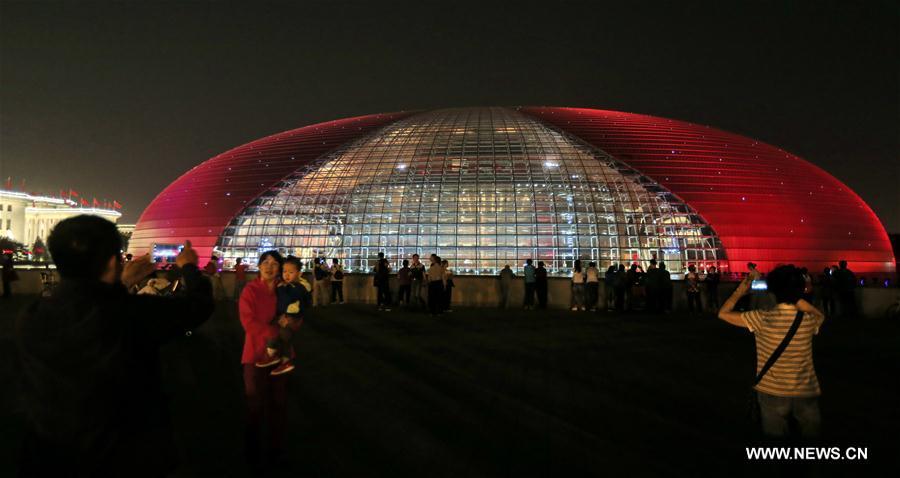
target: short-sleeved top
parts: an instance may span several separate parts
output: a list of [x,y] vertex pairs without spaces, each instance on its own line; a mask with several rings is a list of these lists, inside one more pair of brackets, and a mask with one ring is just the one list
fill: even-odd
[[535,282],[536,278],[536,269],[531,265],[526,265],[524,268],[524,277],[526,283],[531,283]]
[[585,273],[582,271],[574,271],[573,269],[572,276],[572,282],[575,284],[584,284],[585,280]]
[[[824,319],[821,315],[806,313],[795,335],[780,357],[755,387],[756,390],[772,395],[786,397],[813,397],[821,395],[813,363],[812,348],[812,338],[817,333]],[[755,334],[757,357],[757,374],[761,370],[767,360],[785,337],[796,316],[797,310],[793,304],[779,304],[772,309],[748,311],[740,314],[750,331]]]

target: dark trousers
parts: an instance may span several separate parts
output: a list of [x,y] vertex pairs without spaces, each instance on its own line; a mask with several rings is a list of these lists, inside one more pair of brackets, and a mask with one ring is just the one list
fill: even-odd
[[453,286],[448,284],[448,286],[444,288],[444,292],[443,297],[444,301],[443,304],[443,310],[450,310],[451,308],[452,294]]
[[424,303],[421,296],[422,283],[424,282],[421,280],[412,280],[411,283],[411,295],[412,305],[419,307]]
[[[245,434],[245,449],[246,457],[252,468],[260,465],[263,456],[267,455],[270,459],[278,457],[284,451],[284,439],[287,421],[287,382],[285,376],[270,376],[271,368],[259,368],[252,364],[243,364],[243,376],[247,406],[247,412]],[[263,442],[263,420],[267,429],[267,439]]]
[[719,309],[718,286],[708,286],[707,291],[707,306],[714,311],[716,311]]
[[439,314],[442,310],[444,302],[444,289],[442,281],[430,281],[428,284],[428,302],[429,312],[433,315]]
[[377,306],[391,306],[391,296],[390,289],[389,285],[385,284],[377,287]]
[[333,303],[337,301],[344,302],[343,289],[343,282],[339,281],[331,280],[331,302]]
[[501,282],[500,287],[500,307],[504,309],[508,307],[510,284]]
[[3,294],[2,297],[6,298],[11,296],[11,281],[7,280],[3,280],[2,283]]
[[545,280],[540,282],[536,282],[536,286],[535,288],[537,296],[538,303],[538,307],[542,309],[546,308],[548,300],[548,284]]
[[597,307],[599,296],[599,282],[587,282],[586,287],[586,307],[589,309],[593,309]]
[[408,306],[410,305],[411,289],[411,284],[403,284],[399,286],[398,295],[398,304],[402,302]]
[[535,300],[535,282],[528,283],[530,282],[525,282],[525,287],[524,306],[529,307],[533,307]]
[[692,292],[688,291],[687,294],[688,310],[691,312],[697,311],[700,312],[702,311],[702,307],[701,303],[700,292]]
[[853,289],[848,291],[841,291],[839,294],[839,305],[840,309],[839,312],[841,317],[855,317],[857,314],[857,309],[855,299],[855,295]]
[[624,286],[616,286],[614,290],[615,290],[615,309],[618,311],[623,311],[625,307],[625,300],[626,292]]
[[606,306],[607,310],[611,310],[615,308],[616,300],[616,287],[608,282],[604,284],[605,290]]
[[837,310],[836,303],[832,294],[828,293],[827,295],[823,295],[822,302],[822,311],[826,317],[832,317],[836,315]]
[[646,309],[650,312],[659,312],[661,303],[660,297],[661,297],[660,291],[657,287],[649,286],[646,289]]

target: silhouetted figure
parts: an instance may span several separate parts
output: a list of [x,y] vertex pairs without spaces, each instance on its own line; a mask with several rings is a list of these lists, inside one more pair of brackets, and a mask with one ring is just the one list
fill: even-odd
[[824,314],[828,317],[834,317],[836,313],[835,289],[834,284],[834,271],[837,270],[830,267],[826,267],[819,278],[819,282],[821,299],[820,303]]
[[688,267],[688,272],[685,277],[685,285],[689,312],[702,312],[702,307],[700,295],[699,275],[697,274],[695,266],[692,265]]
[[577,259],[574,263],[571,275],[572,304],[571,309],[572,311],[585,310],[585,285],[586,279],[585,272],[582,270],[581,261]]
[[626,311],[636,310],[636,288],[639,282],[638,279],[638,268],[637,264],[632,264],[625,275]]
[[408,307],[410,306],[411,288],[411,279],[410,274],[411,270],[409,266],[409,260],[404,259],[401,268],[397,273],[398,293],[398,304],[403,303]]
[[624,264],[619,264],[618,268],[615,274],[615,283],[614,287],[615,293],[615,309],[618,311],[624,311],[625,307],[625,300],[627,284],[626,269]]
[[391,302],[390,281],[390,266],[388,262],[385,258],[383,252],[379,252],[377,261],[374,270],[374,285],[377,290],[377,306],[379,311],[390,311]]
[[814,303],[814,292],[812,276],[809,273],[807,268],[804,267],[800,269],[800,271],[803,277],[804,281],[803,299],[810,303]]
[[857,280],[855,275],[847,266],[847,261],[841,260],[839,263],[839,268],[835,276],[835,286],[840,309],[840,315],[843,317],[855,317],[857,314],[857,308],[855,298],[855,289],[857,286]]
[[327,263],[327,259],[323,257],[319,257],[313,260],[313,307],[326,307],[331,301],[330,296],[332,291],[331,282],[331,271]]
[[595,262],[589,262],[588,268],[585,270],[586,292],[586,307],[591,311],[596,311],[597,304],[599,299],[599,291],[600,273]]
[[16,323],[15,334],[19,356],[22,390],[20,395],[25,427],[20,467],[21,476],[167,476],[175,469],[176,455],[161,377],[159,355],[161,346],[204,322],[214,312],[211,286],[197,267],[198,258],[189,241],[178,255],[172,274],[179,284],[173,296],[131,295],[127,291],[155,269],[149,254],[125,264],[120,254],[121,238],[114,224],[100,217],[82,215],[60,221],[51,233],[47,244],[62,280],[49,297],[42,298],[29,305]]
[[331,289],[331,303],[344,304],[343,285],[345,271],[337,258],[332,258],[332,265],[330,269],[331,279],[330,277]]
[[500,308],[504,309],[508,307],[510,291],[515,274],[508,263],[500,272],[499,276],[500,286]]
[[246,273],[248,266],[243,263],[243,258],[237,258],[234,268],[235,276],[235,281],[234,285],[233,298],[235,301],[239,301],[241,293],[246,285]]
[[538,266],[535,271],[535,291],[537,295],[538,303],[538,307],[541,309],[546,309],[548,301],[548,274],[543,261],[539,261]]
[[536,288],[536,270],[531,259],[526,259],[526,264],[523,269],[525,294],[524,295],[524,309],[534,309]]
[[212,285],[214,298],[216,300],[223,300],[225,295],[224,286],[220,274],[218,258],[216,255],[212,255],[205,266],[203,271],[208,277]]
[[453,274],[449,266],[449,262],[446,260],[442,260],[441,263],[444,275],[444,294],[443,311],[452,312],[452,291],[454,287]]
[[646,293],[646,309],[651,312],[661,312],[661,275],[655,259],[650,261],[650,265],[646,273],[644,282]]
[[425,265],[420,262],[420,258],[418,254],[413,254],[410,266],[411,303],[416,307],[421,307],[423,303],[422,296],[422,290],[423,284],[426,284],[425,273],[426,270]]
[[436,316],[442,313],[445,275],[441,263],[440,257],[435,254],[431,254],[430,259],[431,263],[426,275],[428,282],[428,303],[429,311],[432,316]]
[[660,295],[659,299],[660,301],[659,310],[662,312],[667,312],[672,309],[673,289],[670,272],[667,269],[664,262],[660,262],[658,266],[658,271],[660,283]]
[[716,267],[713,266],[708,269],[704,284],[706,289],[707,301],[707,306],[714,312],[719,309],[719,285],[721,281],[721,276]]
[[11,284],[18,279],[17,275],[14,269],[14,262],[12,254],[3,254],[0,258],[0,263],[2,263],[2,278],[3,298],[9,298],[11,295]]
[[607,311],[613,311],[616,307],[616,284],[617,268],[615,264],[613,264],[606,270],[604,278],[604,283],[606,306]]

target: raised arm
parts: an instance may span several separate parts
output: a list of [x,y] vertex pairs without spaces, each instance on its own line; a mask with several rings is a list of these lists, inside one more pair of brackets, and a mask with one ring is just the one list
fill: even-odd
[[739,299],[749,291],[752,280],[752,275],[747,275],[737,288],[725,302],[720,309],[718,313],[718,318],[738,327],[748,328],[746,323],[742,318],[740,313],[733,310]]
[[[142,296],[132,297],[133,304],[130,310],[138,322],[138,326],[147,337],[162,341],[184,333],[198,326],[210,317],[214,309],[214,304],[211,284],[200,272],[198,266],[199,259],[190,241],[186,241],[176,260],[176,269],[179,274],[178,280],[181,287],[176,292],[176,297],[162,297]],[[127,279],[123,273],[123,281]]]

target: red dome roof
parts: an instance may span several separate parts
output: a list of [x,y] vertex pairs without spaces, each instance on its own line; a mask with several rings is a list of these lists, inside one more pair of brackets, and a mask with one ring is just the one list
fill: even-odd
[[307,126],[269,136],[232,149],[207,160],[183,174],[158,195],[141,215],[129,244],[129,251],[141,254],[147,252],[153,244],[179,244],[190,238],[202,260],[209,259],[218,238],[231,219],[261,194],[312,160],[375,129],[408,116],[411,113],[387,113],[342,119]]
[[780,263],[792,263],[817,271],[846,259],[851,269],[860,272],[895,272],[895,261],[887,234],[877,217],[864,201],[848,187],[826,172],[795,155],[768,144],[713,128],[665,118],[621,112],[578,108],[527,107],[520,110],[577,137],[634,168],[669,190],[697,211],[714,230],[722,242],[729,260],[731,272],[746,271],[746,262],[753,261],[765,271]]
[[[608,154],[666,188],[694,209],[712,228],[724,246],[730,272],[746,271],[746,261],[756,262],[765,271],[779,263],[793,263],[816,271],[845,259],[858,272],[894,272],[896,267],[888,236],[875,214],[851,189],[821,169],[788,152],[762,142],[709,127],[659,117],[611,111],[575,108],[523,107],[518,110],[575,137]],[[192,239],[202,259],[208,258],[226,226],[255,199],[310,162],[366,134],[410,115],[410,113],[391,113],[344,119],[308,126],[262,138],[213,157],[183,174],[154,199],[138,221],[129,250],[142,254],[154,243],[172,244]]]

